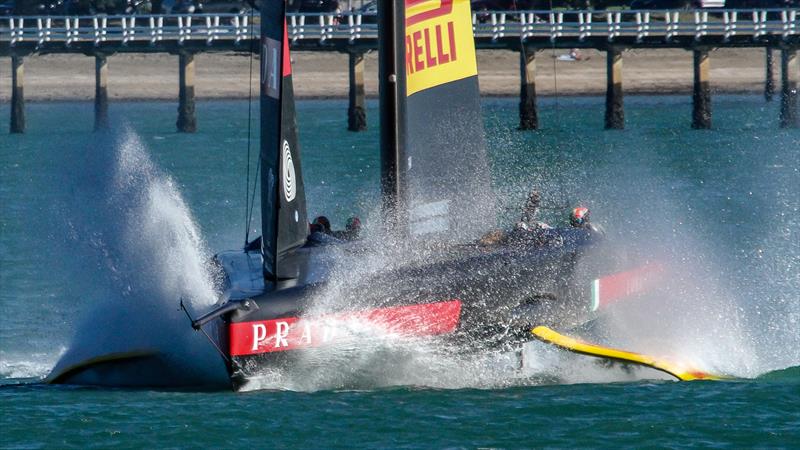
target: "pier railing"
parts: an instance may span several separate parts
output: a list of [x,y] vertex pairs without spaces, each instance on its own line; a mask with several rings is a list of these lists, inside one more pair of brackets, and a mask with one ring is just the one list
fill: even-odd
[[[479,48],[517,47],[523,45],[546,47],[589,47],[602,48],[611,45],[626,45],[640,47],[683,47],[695,45],[756,46],[788,44],[796,45],[800,39],[800,8],[794,9],[718,10],[712,9],[694,10],[552,11],[477,11],[473,13],[473,25],[476,43]],[[258,18],[244,14],[141,15],[63,17],[59,16],[10,17],[0,20],[0,53],[26,54],[33,53],[86,52],[94,49],[120,52],[177,51],[184,47],[199,51],[249,50],[252,37],[258,34]],[[375,13],[350,12],[341,14],[295,13],[288,15],[289,35],[293,46],[307,50],[347,50],[351,48],[377,48],[378,32]]]
[[[724,9],[676,10],[555,11],[476,11],[472,17],[477,48],[514,50],[520,53],[520,129],[539,128],[536,101],[536,55],[539,50],[554,48],[594,48],[606,52],[607,83],[605,125],[609,129],[624,128],[622,61],[624,50],[634,48],[683,48],[693,52],[692,128],[711,128],[710,54],[712,49],[722,47],[762,47],[766,48],[764,97],[771,100],[775,87],[773,69],[773,50],[780,50],[781,109],[780,121],[781,127],[800,127],[798,108],[798,87],[800,76],[800,8],[781,9],[732,10]],[[73,53],[93,56],[95,61],[95,127],[107,124],[108,96],[108,56],[117,52],[145,53],[168,52],[178,55],[179,84],[178,131],[196,131],[194,88],[195,53],[228,51],[258,52],[259,22],[258,16],[247,14],[196,14],[57,17],[10,17],[0,20],[0,56],[10,56],[12,77],[10,129],[13,134],[25,131],[24,96],[24,59],[28,54]],[[348,52],[350,87],[347,128],[356,131],[366,128],[364,77],[364,54],[379,45],[376,13],[351,12],[342,14],[290,14],[287,19],[292,49],[298,50]]]

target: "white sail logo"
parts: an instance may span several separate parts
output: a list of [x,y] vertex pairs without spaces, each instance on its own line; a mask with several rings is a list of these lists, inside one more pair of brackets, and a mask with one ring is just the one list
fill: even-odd
[[288,141],[284,140],[282,150],[283,189],[287,203],[293,201],[296,195],[295,170],[291,154],[291,150]]

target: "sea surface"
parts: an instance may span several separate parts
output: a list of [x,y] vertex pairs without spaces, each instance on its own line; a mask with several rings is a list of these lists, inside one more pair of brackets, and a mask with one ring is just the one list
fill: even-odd
[[[198,133],[175,133],[176,104],[167,102],[113,102],[111,131],[94,134],[92,103],[28,103],[26,135],[0,134],[0,448],[273,448],[606,448],[629,447],[798,448],[800,435],[800,131],[778,128],[778,104],[755,96],[714,96],[712,130],[690,130],[691,100],[688,96],[626,97],[626,130],[603,131],[603,98],[540,98],[541,131],[517,131],[517,102],[512,99],[483,99],[499,225],[511,225],[530,188],[544,192],[544,221],[563,224],[571,207],[586,204],[613,244],[676,269],[667,289],[644,303],[624,304],[598,321],[607,343],[675,358],[732,380],[677,383],[657,372],[610,365],[535,343],[526,346],[522,369],[500,354],[465,360],[426,348],[394,347],[387,342],[358,354],[336,355],[312,371],[271,379],[249,392],[104,389],[40,385],[62,354],[153,346],[183,357],[186,369],[224,378],[221,361],[178,309],[178,298],[186,297],[196,312],[213,303],[213,279],[208,279],[205,261],[216,251],[239,248],[259,233],[258,205],[248,219],[257,162],[257,105],[253,105],[249,134],[247,101],[198,102]],[[368,104],[369,130],[359,133],[346,132],[346,101],[298,101],[298,117],[309,217],[324,214],[340,229],[351,214],[360,216],[371,234],[378,228],[379,169],[377,103]],[[0,109],[0,125],[8,124],[9,109]]]

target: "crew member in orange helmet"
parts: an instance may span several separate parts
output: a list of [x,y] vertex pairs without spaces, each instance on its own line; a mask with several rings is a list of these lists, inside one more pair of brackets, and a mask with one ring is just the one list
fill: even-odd
[[593,232],[604,234],[604,230],[599,226],[590,222],[590,210],[582,205],[573,209],[570,215],[570,226],[577,228],[583,228]]

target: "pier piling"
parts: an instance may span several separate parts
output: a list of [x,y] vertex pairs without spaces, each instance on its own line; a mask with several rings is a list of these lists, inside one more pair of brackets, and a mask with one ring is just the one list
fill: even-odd
[[693,51],[694,75],[693,98],[692,128],[697,129],[707,129],[711,128],[711,104],[710,81],[710,63],[708,50],[704,49],[696,49]]
[[10,133],[24,133],[26,126],[25,120],[24,95],[24,62],[22,56],[12,56],[12,91],[11,102]]
[[535,77],[536,69],[536,49],[523,46],[520,50],[520,97],[519,108],[520,130],[533,130],[538,129],[538,118]]
[[764,96],[766,101],[772,101],[774,94],[775,85],[774,80],[774,73],[773,52],[771,47],[765,47],[766,61],[766,66]]
[[179,132],[195,132],[197,127],[195,112],[195,72],[194,55],[191,53],[180,53],[179,58],[179,96],[178,117],[176,125]]
[[365,104],[364,69],[364,54],[359,52],[349,52],[349,95],[348,118],[348,131],[361,131],[366,130],[367,126]]
[[94,108],[95,116],[94,129],[97,130],[107,127],[108,123],[108,95],[107,91],[108,79],[108,71],[107,56],[103,54],[95,54],[95,75],[96,79],[95,100]]
[[607,50],[607,91],[606,96],[605,129],[624,129],[624,112],[623,97],[622,74],[622,50],[618,48],[612,47]]
[[800,78],[800,64],[796,48],[784,48],[781,52],[781,78],[782,82],[780,124],[781,128],[796,128],[800,127],[800,117],[798,114],[798,78]]

